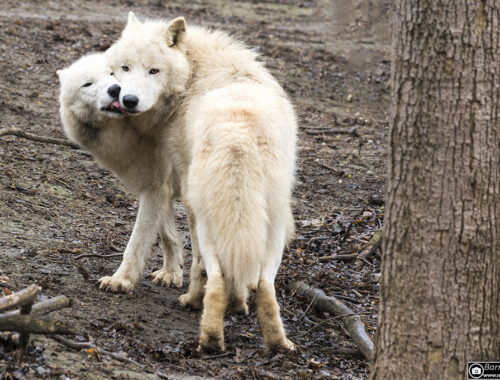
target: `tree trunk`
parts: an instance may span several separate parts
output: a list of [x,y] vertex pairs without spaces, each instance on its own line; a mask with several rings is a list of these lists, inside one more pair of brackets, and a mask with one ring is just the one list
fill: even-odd
[[380,318],[371,379],[465,379],[467,361],[500,360],[500,126],[499,122],[500,90],[500,3],[496,0],[396,0],[393,11],[392,97],[389,166],[383,246],[384,250]]

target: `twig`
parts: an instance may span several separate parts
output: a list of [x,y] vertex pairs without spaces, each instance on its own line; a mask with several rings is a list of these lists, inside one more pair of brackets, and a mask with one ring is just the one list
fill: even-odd
[[309,304],[304,312],[302,316],[302,318],[306,317],[306,315],[309,310],[316,300],[317,296],[318,295],[316,295]]
[[227,353],[223,353],[209,356],[200,357],[203,359],[213,359],[225,357],[232,355],[232,353],[230,352],[225,352]]
[[323,163],[319,162],[318,165],[333,172],[334,173],[338,176],[340,176],[344,175],[344,172],[341,170],[335,169],[335,168]]
[[349,261],[354,260],[356,259],[358,255],[357,253],[352,253],[354,254],[340,254],[325,256],[319,257],[318,261],[319,260],[321,262],[332,260]]
[[49,334],[62,334],[73,335],[78,334],[78,331],[74,328],[58,321],[49,321],[40,319],[30,315],[0,315],[0,331],[16,331],[22,333]]
[[104,258],[119,257],[123,256],[123,253],[116,253],[114,254],[110,254],[106,255],[100,254],[81,254],[77,256],[74,257],[75,260],[78,260],[85,257],[97,257]]
[[[33,305],[31,311],[31,315],[37,315],[39,316],[47,314],[57,310],[71,306],[71,302],[69,298],[63,295],[61,295],[56,297],[37,303]],[[18,315],[21,313],[17,310],[6,314],[4,314],[9,316]]]
[[365,248],[359,254],[359,258],[362,259],[366,259],[369,257],[381,246],[383,237],[383,228],[379,228],[374,234],[370,240]]
[[345,134],[349,134],[354,136],[359,137],[359,135],[357,131],[358,127],[354,127],[352,128],[344,129],[332,128],[326,129],[308,128],[304,128],[305,132],[306,133],[310,135],[318,135]]
[[16,306],[32,303],[37,294],[41,291],[41,287],[34,284],[20,291],[4,297],[0,298],[0,311],[2,311],[10,308]]
[[30,140],[38,142],[54,144],[59,145],[68,146],[75,149],[80,149],[79,145],[65,139],[54,138],[43,136],[36,135],[29,133],[23,131],[17,128],[4,128],[0,130],[0,136],[5,136],[10,135],[24,138]]
[[135,365],[142,369],[145,367],[134,360],[128,358],[122,354],[110,351],[97,347],[93,343],[89,342],[75,342],[67,339],[58,335],[54,335],[49,337],[64,345],[67,347],[78,350],[85,349],[95,349],[98,353],[109,356],[114,359]]
[[366,333],[361,319],[350,309],[337,299],[334,297],[329,297],[320,289],[313,288],[301,282],[296,282],[289,285],[289,289],[296,292],[310,300],[316,297],[316,299],[313,306],[318,310],[328,312],[332,315],[341,319],[354,342],[366,358],[370,359],[372,355],[374,346],[373,343]]

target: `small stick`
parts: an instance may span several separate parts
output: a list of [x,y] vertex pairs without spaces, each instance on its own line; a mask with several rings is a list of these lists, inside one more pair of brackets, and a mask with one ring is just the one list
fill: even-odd
[[362,250],[359,254],[359,258],[362,259],[366,259],[369,257],[381,246],[383,238],[383,228],[379,228],[374,234],[368,243],[366,248]]
[[80,149],[79,145],[65,139],[54,138],[43,136],[36,135],[29,133],[23,131],[17,128],[4,128],[0,130],[0,136],[5,136],[10,135],[19,137],[38,142],[54,144],[59,145],[68,146],[75,149]]
[[354,260],[356,259],[358,255],[357,253],[352,253],[354,254],[341,254],[326,256],[319,257],[318,261],[319,260],[321,262],[329,261],[330,260],[334,260],[349,261]]
[[226,357],[233,354],[230,352],[225,352],[227,353],[223,353],[209,356],[201,357],[201,359],[214,359],[219,358]]
[[0,298],[0,312],[15,306],[23,305],[27,304],[32,303],[37,294],[41,291],[41,287],[34,284],[20,291],[4,297]]
[[109,356],[114,359],[123,362],[129,363],[137,366],[143,370],[144,366],[133,360],[128,358],[122,354],[110,351],[97,347],[93,343],[89,342],[75,342],[67,339],[58,335],[54,335],[49,338],[51,338],[67,347],[78,350],[85,349],[94,349],[101,354]]
[[109,254],[107,255],[99,254],[81,254],[77,256],[74,257],[75,260],[80,260],[81,258],[88,257],[97,257],[104,258],[119,257],[123,256],[123,253],[117,253],[113,254]]
[[318,165],[333,172],[334,173],[339,176],[341,176],[345,173],[343,171],[335,169],[335,168],[323,163],[319,162]]
[[352,127],[354,128],[344,129],[332,128],[328,129],[306,128],[304,128],[305,132],[310,135],[318,135],[345,134],[349,134],[354,136],[359,137],[359,135],[357,131],[358,127]]
[[317,296],[318,295],[316,295],[309,304],[304,312],[302,316],[302,318],[306,317],[306,315],[309,310],[316,300]]

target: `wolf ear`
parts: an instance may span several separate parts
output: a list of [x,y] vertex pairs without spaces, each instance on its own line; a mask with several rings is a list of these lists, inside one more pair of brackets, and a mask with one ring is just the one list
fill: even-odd
[[181,42],[184,34],[186,30],[186,23],[184,17],[178,17],[171,22],[167,27],[166,38],[168,46],[172,47],[176,45]]
[[127,25],[131,24],[129,25],[140,23],[140,22],[132,11],[131,10],[128,14],[128,18]]
[[57,70],[56,73],[58,75],[59,79],[62,79],[62,74],[63,76],[64,69],[60,69],[62,70]]

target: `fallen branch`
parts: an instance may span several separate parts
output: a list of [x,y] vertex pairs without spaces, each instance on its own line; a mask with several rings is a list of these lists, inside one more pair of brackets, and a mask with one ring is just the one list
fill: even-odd
[[81,254],[74,257],[75,260],[80,260],[81,258],[88,257],[94,257],[105,258],[118,257],[122,257],[123,255],[123,253],[117,253],[113,254],[109,254],[107,255],[99,254]]
[[4,128],[0,130],[0,136],[5,136],[10,135],[19,137],[38,142],[54,144],[59,145],[68,146],[75,149],[80,149],[79,145],[65,139],[54,138],[43,136],[36,135],[29,133],[23,131],[17,128]]
[[55,334],[74,335],[79,333],[76,329],[61,322],[57,321],[53,321],[43,320],[30,315],[24,315],[0,315],[0,331],[13,331],[20,332],[21,334],[25,333],[44,334]]
[[4,297],[0,298],[0,312],[6,310],[15,306],[21,306],[27,304],[32,304],[37,294],[41,291],[41,287],[34,284],[20,291]]
[[349,134],[354,136],[359,137],[359,135],[357,131],[358,127],[355,127],[346,129],[331,128],[327,129],[309,128],[304,128],[306,134],[313,135],[321,135],[342,134]]
[[78,350],[84,349],[89,350],[96,350],[99,354],[104,355],[110,356],[110,357],[119,361],[129,363],[137,366],[143,370],[144,366],[133,360],[126,357],[124,354],[112,352],[98,347],[93,344],[94,343],[88,342],[75,342],[67,339],[58,335],[50,336],[51,338],[67,347]]
[[288,286],[290,290],[300,295],[304,296],[310,301],[316,298],[313,304],[313,307],[320,311],[327,312],[333,316],[341,319],[353,341],[367,359],[370,360],[374,347],[373,343],[366,333],[364,326],[359,316],[337,299],[333,297],[326,296],[322,290],[310,287],[310,286],[301,282],[295,282]]
[[[31,315],[37,315],[39,316],[47,314],[57,310],[71,306],[71,302],[69,298],[63,295],[61,295],[56,297],[37,303],[33,305],[31,311]],[[18,311],[14,311],[4,315],[9,316],[19,315],[21,313]]]

